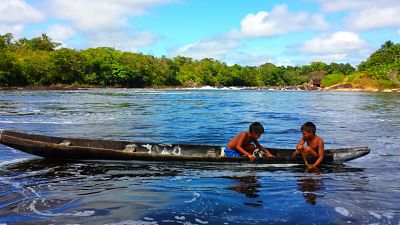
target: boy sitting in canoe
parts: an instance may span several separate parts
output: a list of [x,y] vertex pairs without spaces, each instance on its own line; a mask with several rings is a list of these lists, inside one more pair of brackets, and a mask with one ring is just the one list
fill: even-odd
[[225,151],[225,156],[235,157],[239,157],[245,155],[250,158],[250,161],[254,161],[255,157],[253,155],[254,150],[258,149],[262,151],[269,157],[275,157],[268,150],[261,146],[257,140],[264,132],[263,125],[258,122],[253,122],[249,127],[249,131],[247,132],[244,131],[240,133],[235,137],[230,140]]
[[[299,142],[297,146],[295,151],[292,156],[292,159],[296,159],[299,154],[301,154],[302,155],[308,169],[313,169],[320,165],[323,160],[324,156],[324,142],[322,138],[316,135],[316,127],[314,123],[310,122],[306,122],[301,126],[302,138]],[[316,163],[309,165],[306,159],[306,156],[310,156],[317,157]],[[303,145],[307,142],[307,146]]]

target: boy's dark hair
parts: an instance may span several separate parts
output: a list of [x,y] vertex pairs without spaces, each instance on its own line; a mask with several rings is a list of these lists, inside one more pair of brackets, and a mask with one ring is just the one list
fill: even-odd
[[301,127],[301,131],[309,131],[313,132],[314,135],[316,132],[316,125],[313,123],[311,122],[308,122],[304,123]]
[[256,133],[260,134],[264,133],[264,128],[261,123],[257,122],[252,122],[254,123],[250,124],[249,128],[249,132],[252,133]]

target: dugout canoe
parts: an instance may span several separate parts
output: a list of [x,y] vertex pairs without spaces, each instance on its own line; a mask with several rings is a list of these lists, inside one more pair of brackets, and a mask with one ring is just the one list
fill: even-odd
[[[157,161],[187,161],[210,162],[249,162],[248,157],[228,157],[224,156],[224,147],[220,146],[173,144],[147,143],[142,142],[92,139],[50,136],[25,133],[7,130],[0,130],[0,143],[15,149],[37,156],[51,159],[62,160],[134,160]],[[326,149],[323,163],[335,164],[341,163],[367,155],[370,151],[368,147],[354,147],[350,148]],[[295,149],[290,149],[268,148],[269,151],[277,157],[273,158],[258,157],[253,163],[267,164],[304,163],[300,156],[297,160],[289,160]],[[308,158],[309,162],[313,162],[313,158]]]

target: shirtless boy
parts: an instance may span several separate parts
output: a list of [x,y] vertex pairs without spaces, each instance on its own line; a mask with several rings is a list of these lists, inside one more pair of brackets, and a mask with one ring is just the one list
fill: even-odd
[[[292,156],[292,159],[296,159],[299,154],[303,154],[305,156],[312,156],[317,158],[317,159],[314,164],[308,165],[307,166],[308,169],[313,169],[320,165],[322,163],[324,156],[324,143],[322,138],[316,135],[316,127],[314,123],[310,122],[306,122],[301,126],[302,138],[299,142],[297,146],[295,151]],[[305,143],[307,143],[307,146],[304,146]]]
[[254,149],[258,149],[262,151],[269,157],[275,157],[268,150],[261,146],[257,140],[264,132],[263,126],[258,122],[253,122],[249,127],[249,132],[244,131],[240,133],[235,137],[230,140],[225,151],[225,156],[241,157],[239,156],[245,155],[250,158],[250,161],[254,161],[255,157],[253,155]]

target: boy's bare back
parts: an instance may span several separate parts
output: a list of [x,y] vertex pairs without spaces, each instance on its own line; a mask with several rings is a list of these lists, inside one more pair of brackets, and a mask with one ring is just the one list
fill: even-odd
[[225,153],[231,154],[233,154],[228,151],[233,151],[237,158],[240,154],[244,155],[250,158],[251,162],[252,161],[256,158],[253,156],[254,149],[258,149],[265,153],[268,157],[274,157],[269,151],[260,145],[258,141],[257,141],[264,132],[264,128],[263,127],[260,123],[256,122],[255,122],[251,124],[249,128],[249,132],[244,131],[240,133],[229,141],[227,145],[227,148]]
[[252,142],[254,141],[249,132],[244,132],[246,131],[239,133],[238,135],[233,138],[228,142],[227,147],[230,149],[235,149],[236,151],[239,140],[243,140],[241,145],[243,148],[247,148],[251,143]]

